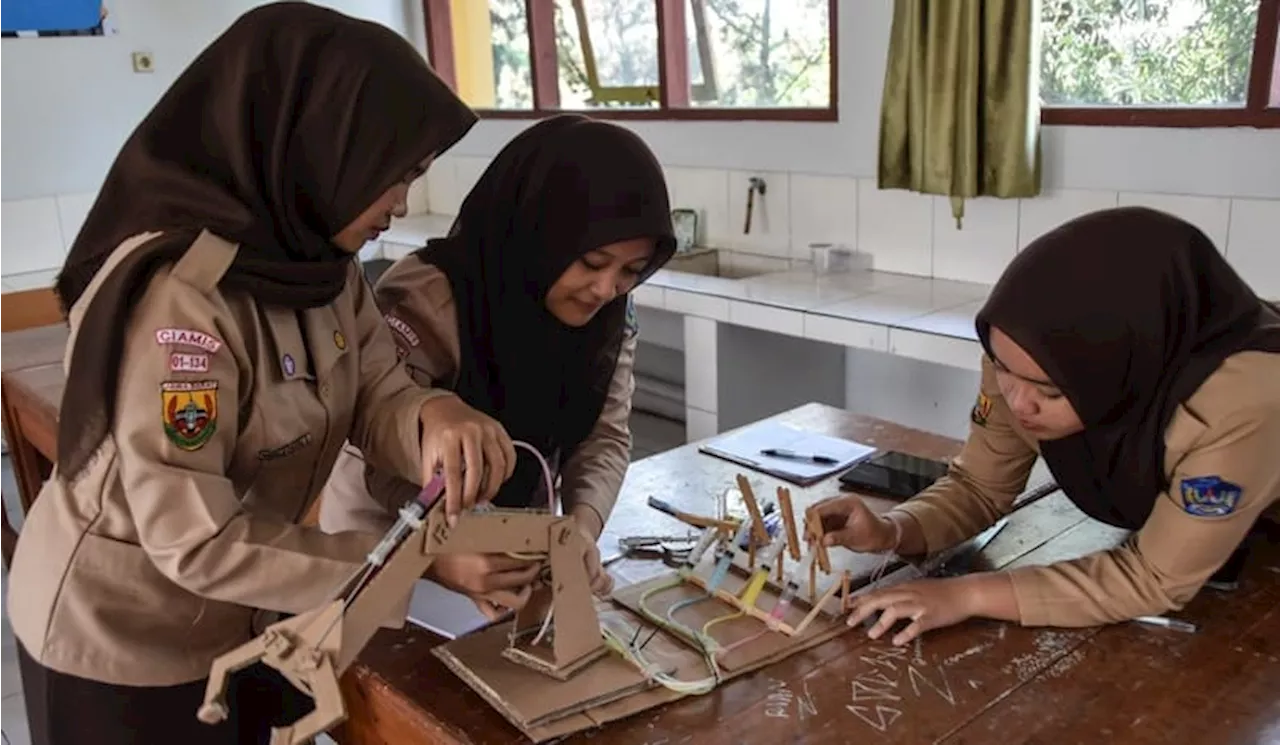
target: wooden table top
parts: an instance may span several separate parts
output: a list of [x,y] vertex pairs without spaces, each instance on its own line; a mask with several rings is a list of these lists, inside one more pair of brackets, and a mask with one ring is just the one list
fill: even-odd
[[[595,740],[620,745],[671,745],[705,739],[718,743],[1026,743],[1280,743],[1280,547],[1272,543],[1256,550],[1239,590],[1228,595],[1206,590],[1180,615],[1201,624],[1197,635],[1135,624],[1083,629],[1033,629],[978,619],[930,634],[900,650],[854,631],[699,697],[691,697],[567,739],[573,742]],[[345,745],[421,742],[489,744],[525,742],[525,738],[429,653],[442,639],[422,629],[381,630],[343,683],[351,719],[337,737]],[[648,495],[659,496],[697,512],[708,513],[712,498],[742,469],[700,453],[691,445],[633,463],[602,545],[607,553],[617,536],[671,532],[678,524],[644,505]],[[984,568],[1045,563],[1115,546],[1125,534],[1086,518],[1058,492],[1019,512],[984,552]],[[779,416],[794,426],[933,457],[952,456],[960,443],[813,403]],[[623,577],[639,580],[663,569],[659,562],[617,564]],[[833,484],[793,491],[797,504],[834,493]],[[779,483],[751,472],[752,484]]]
[[65,385],[65,376],[61,362],[30,366],[16,370],[7,370],[3,373],[6,391],[12,392],[22,388],[24,395],[33,398],[33,404],[42,408],[52,407],[51,413],[56,417],[57,411]]
[[65,323],[2,333],[0,337],[0,367],[5,372],[62,362],[64,350],[69,336],[69,330]]

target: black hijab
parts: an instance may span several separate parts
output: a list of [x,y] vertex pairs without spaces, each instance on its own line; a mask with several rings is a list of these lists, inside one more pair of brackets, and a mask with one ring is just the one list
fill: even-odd
[[[641,139],[622,127],[576,115],[561,115],[542,120],[517,136],[497,155],[462,204],[449,237],[430,242],[416,254],[425,263],[437,265],[449,278],[457,310],[461,360],[456,391],[468,404],[500,420],[512,438],[531,443],[550,459],[566,460],[590,432],[601,414],[623,341],[628,298],[622,295],[609,302],[582,328],[570,328],[559,321],[545,308],[546,293],[567,268],[589,251],[620,241],[646,237],[656,238],[656,253],[638,280],[644,281],[670,258],[675,248],[668,194],[661,166]],[[506,482],[493,502],[501,506],[528,506],[540,483],[540,470],[534,459],[522,458],[512,478]]]
[[120,262],[85,310],[71,358],[59,421],[59,471],[73,479],[110,429],[124,332],[130,311],[158,266],[179,259],[203,228],[242,246],[222,285],[274,305],[300,309],[328,305],[342,292],[351,258],[329,240],[428,156],[448,149],[473,126],[477,117],[437,78],[411,44],[387,28],[306,3],[281,1],[245,13],[191,63],[127,140],[112,166],[59,275],[56,288],[65,310],[75,303],[122,240],[150,230],[165,233]]
[[1078,434],[1041,443],[1041,454],[1066,495],[1087,515],[1114,526],[1135,530],[1144,524],[1160,492],[1169,488],[1164,475],[1164,434],[1175,412],[1230,355],[1247,350],[1280,352],[1280,310],[1258,298],[1199,229],[1180,219],[1148,208],[1128,207],[1099,211],[1072,220],[1028,245],[1009,265],[976,318],[978,335],[990,356],[990,327],[998,327],[1034,358],[1073,405],[1086,428]]

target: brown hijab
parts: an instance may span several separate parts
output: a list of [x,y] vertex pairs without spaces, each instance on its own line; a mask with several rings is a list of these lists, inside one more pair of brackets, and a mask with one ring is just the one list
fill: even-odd
[[1028,245],[1007,268],[977,316],[977,333],[990,356],[990,328],[995,325],[1032,356],[1073,404],[1086,428],[1079,434],[1041,443],[1041,453],[1064,492],[1085,514],[1112,525],[1133,530],[1143,526],[1160,492],[1170,488],[1164,476],[1164,434],[1175,412],[1230,355],[1247,350],[1280,352],[1280,310],[1258,298],[1199,229],[1180,219],[1148,208],[1128,207],[1095,212],[1072,220]]
[[388,28],[305,3],[281,1],[245,13],[193,61],[126,141],[69,253],[56,287],[65,310],[75,303],[115,249],[128,237],[150,230],[164,233],[120,262],[86,307],[71,356],[59,427],[59,471],[73,480],[110,429],[124,332],[129,313],[157,267],[180,258],[203,228],[242,246],[221,287],[249,293],[262,302],[301,310],[325,305],[341,294],[351,258],[329,240],[426,158],[450,148],[475,124],[476,117],[434,74],[414,47]]
[[[590,433],[602,411],[623,341],[629,297],[621,295],[606,305],[582,328],[571,328],[558,321],[545,307],[546,294],[562,273],[587,252],[623,240],[652,236],[657,245],[652,259],[636,280],[641,283],[670,259],[676,249],[664,172],[647,145],[629,129],[577,115],[559,115],[539,121],[512,140],[496,157],[463,202],[449,237],[431,242],[416,254],[423,262],[437,266],[448,276],[457,307],[461,360],[456,391],[465,402],[499,420],[513,438],[534,444],[551,461],[567,459]],[[527,506],[538,491],[540,471],[532,460],[521,459],[512,478],[505,483],[493,503],[502,506]]]

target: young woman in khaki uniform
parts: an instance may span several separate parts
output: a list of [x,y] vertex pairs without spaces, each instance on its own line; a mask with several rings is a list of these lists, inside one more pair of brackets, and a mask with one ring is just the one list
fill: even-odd
[[473,125],[475,117],[431,72],[415,49],[389,29],[306,4],[283,2],[245,14],[187,68],[125,143],[57,279],[71,328],[56,466],[23,526],[10,576],[9,613],[17,637],[33,741],[40,745],[99,743],[266,743],[270,725],[289,723],[310,709],[263,666],[248,669],[232,683],[231,719],[215,728],[196,719],[212,659],[252,638],[267,613],[302,613],[321,605],[359,567],[380,536],[325,533],[299,524],[346,440],[357,442],[382,468],[414,481],[443,464],[454,510],[490,496],[515,466],[512,445],[499,424],[445,391],[416,386],[405,371],[353,253],[403,211],[408,184]]
[[880,613],[869,632],[874,639],[905,621],[892,642],[904,645],[922,632],[977,616],[1014,621],[1024,625],[1074,627],[1122,621],[1182,607],[1232,555],[1257,519],[1280,500],[1280,310],[1258,298],[1199,230],[1182,220],[1146,208],[1121,208],[1081,216],[1030,244],[1011,263],[976,319],[985,352],[981,386],[967,442],[945,477],[920,495],[877,517],[854,495],[829,500],[819,509],[831,543],[855,550],[919,555],[947,548],[985,529],[1010,510],[1038,456],[1043,457],[1066,496],[1089,517],[1134,532],[1122,546],[1069,561],[947,579],[926,579],[868,593],[851,601],[850,625]]
[[[636,337],[629,292],[672,257],[674,240],[663,172],[646,145],[628,129],[574,115],[549,118],[527,129],[502,150],[465,200],[450,235],[399,261],[380,278],[375,293],[413,377],[423,386],[444,386],[501,422],[513,438],[535,444],[557,475],[565,514],[573,514],[593,547],[611,511],[629,463],[631,398]],[[364,463],[355,447],[340,459],[320,502],[320,525],[328,531],[381,530],[393,520],[392,510],[413,490],[393,470]],[[432,564],[431,579],[471,597],[490,616],[523,604],[539,566],[502,556],[465,555],[444,557]],[[522,456],[513,477],[505,483],[493,503],[510,507],[544,506],[549,501],[538,461]],[[595,551],[587,559],[595,591],[606,594],[612,584]]]

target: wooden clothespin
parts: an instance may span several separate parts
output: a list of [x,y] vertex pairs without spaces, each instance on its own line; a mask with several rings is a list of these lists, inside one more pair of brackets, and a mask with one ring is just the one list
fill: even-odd
[[812,505],[806,511],[806,532],[814,547],[819,565],[824,573],[830,574],[831,570],[829,558],[823,539],[824,533],[820,517]]
[[777,490],[777,495],[787,536],[787,548],[793,560],[799,561],[801,557],[801,551],[790,492],[788,488],[779,486]]
[[752,524],[753,544],[768,545],[769,538],[759,506],[749,482],[744,475],[738,473],[736,480],[745,502]]

